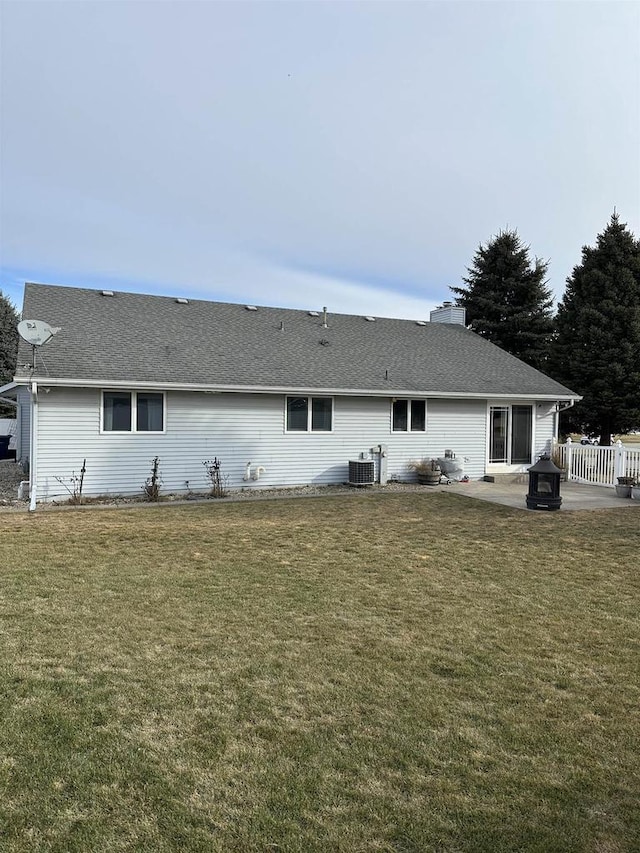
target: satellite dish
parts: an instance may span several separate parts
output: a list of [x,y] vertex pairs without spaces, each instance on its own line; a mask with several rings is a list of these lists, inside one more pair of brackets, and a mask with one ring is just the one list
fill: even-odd
[[53,335],[60,331],[60,327],[52,327],[40,320],[23,320],[18,325],[18,332],[22,338],[34,347],[41,346],[49,341]]

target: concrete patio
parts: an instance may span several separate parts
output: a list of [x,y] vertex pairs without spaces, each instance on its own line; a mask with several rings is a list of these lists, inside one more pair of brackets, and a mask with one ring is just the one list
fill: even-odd
[[[614,488],[581,484],[572,481],[561,483],[562,505],[560,511],[607,509],[628,509],[640,511],[640,501],[636,501],[617,497]],[[525,501],[528,485],[526,478],[522,478],[524,482],[497,482],[471,481],[467,483],[454,483],[437,487],[441,490],[532,512],[537,510],[527,510]]]

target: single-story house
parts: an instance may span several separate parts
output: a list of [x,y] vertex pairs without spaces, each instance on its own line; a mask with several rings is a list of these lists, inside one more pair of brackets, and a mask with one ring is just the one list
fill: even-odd
[[159,457],[163,492],[205,491],[208,485],[204,462],[217,457],[229,489],[253,489],[347,482],[350,460],[373,459],[376,481],[412,479],[410,461],[424,457],[442,457],[447,449],[456,454],[469,478],[527,470],[558,433],[558,412],[580,396],[465,328],[463,309],[448,304],[433,312],[429,322],[337,314],[321,310],[296,310],[27,283],[22,317],[61,328],[46,345],[33,348],[21,340],[16,377],[0,393],[17,401],[17,458],[28,464],[32,505],[67,495],[64,485],[85,460],[84,495],[140,494],[155,456]]

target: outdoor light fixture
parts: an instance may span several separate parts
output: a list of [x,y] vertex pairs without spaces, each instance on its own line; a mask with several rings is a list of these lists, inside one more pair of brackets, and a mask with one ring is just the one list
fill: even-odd
[[543,510],[559,510],[562,502],[560,495],[560,484],[561,470],[556,466],[548,455],[543,455],[534,465],[529,468],[529,487],[526,499],[527,508]]

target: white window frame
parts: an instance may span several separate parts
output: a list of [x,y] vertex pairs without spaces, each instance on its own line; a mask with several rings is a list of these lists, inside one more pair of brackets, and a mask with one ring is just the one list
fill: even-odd
[[[390,432],[396,435],[407,434],[421,435],[427,433],[427,402],[426,398],[415,397],[411,398],[406,398],[392,398],[390,408]],[[407,429],[403,430],[394,428],[394,403],[407,401]],[[415,430],[411,429],[411,411],[413,402],[419,402],[424,403],[424,429],[420,430]]]
[[[165,391],[151,390],[133,390],[117,388],[106,388],[101,390],[100,399],[100,426],[99,433],[105,435],[158,435],[166,433],[167,411],[167,395]],[[106,393],[131,394],[131,430],[108,430],[104,428],[104,401]],[[137,398],[138,394],[158,394],[162,395],[162,416],[163,430],[137,430]]]
[[[334,397],[329,395],[319,394],[314,395],[308,394],[288,394],[284,396],[284,433],[292,435],[304,435],[308,434],[321,435],[328,435],[334,432],[335,410]],[[288,427],[288,400],[302,398],[307,399],[307,426],[306,430],[290,430]],[[331,430],[314,430],[311,428],[312,420],[312,403],[313,399],[318,399],[329,400],[331,405]]]

